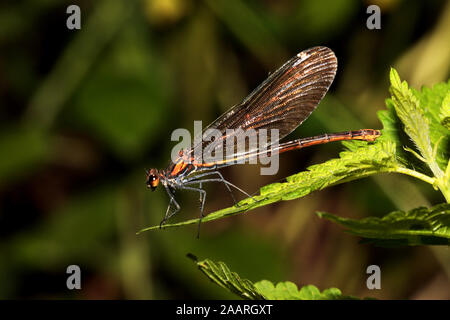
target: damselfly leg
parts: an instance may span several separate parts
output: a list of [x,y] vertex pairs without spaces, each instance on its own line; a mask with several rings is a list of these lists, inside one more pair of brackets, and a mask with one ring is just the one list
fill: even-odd
[[[169,194],[170,199],[169,204],[164,217],[162,221],[160,223],[160,229],[164,223],[171,217],[178,212],[181,208],[180,206],[175,199],[173,194],[168,186],[165,186],[168,196]],[[174,204],[176,208],[171,213],[170,211],[172,203]]]
[[186,184],[182,186],[181,189],[195,191],[200,193],[201,204],[200,211],[200,216],[198,226],[197,238],[199,238],[200,229],[200,225],[202,220],[204,216],[204,206],[206,199],[206,191],[200,188],[188,187],[186,187]]
[[[185,180],[185,182],[189,182],[197,180],[199,180],[199,178],[202,178],[211,175],[218,175],[220,179],[224,184],[233,200],[235,206],[236,204],[237,206],[237,202],[229,186],[225,181],[226,181],[223,176],[219,171],[212,171],[208,172],[202,173],[194,176]],[[202,184],[203,183],[199,182],[199,187],[202,188]]]
[[[213,179],[207,179],[195,180],[191,180],[187,182],[184,183],[184,185],[188,185],[200,183],[211,182],[221,182],[232,187],[233,187],[239,191],[244,194],[248,197],[255,201],[257,201],[255,198],[240,188],[230,182],[226,180],[222,177],[223,178]],[[236,206],[239,206],[237,205],[239,204],[235,203]]]
[[[202,184],[206,182],[221,182],[225,184],[230,194],[235,202],[235,205],[238,206],[235,199],[229,186],[233,187],[255,201],[258,201],[246,192],[230,182],[224,179],[220,173],[216,171],[217,172],[209,172],[204,174],[198,175],[195,178],[203,177],[214,174],[218,174],[221,178],[211,179],[203,179],[195,180],[194,177],[184,182],[182,187],[179,188],[182,189],[196,191],[200,193],[200,202],[201,200],[200,216],[198,226],[198,230],[197,237],[199,237],[200,225],[204,216],[204,206],[206,199],[206,191],[202,189]],[[188,185],[192,185],[194,184],[198,184],[200,188],[191,187],[187,187]]]

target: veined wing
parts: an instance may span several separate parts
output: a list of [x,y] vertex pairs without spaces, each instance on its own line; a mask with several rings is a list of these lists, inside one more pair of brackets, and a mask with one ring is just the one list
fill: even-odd
[[[301,52],[288,61],[271,75],[247,97],[239,104],[235,106],[221,116],[203,130],[203,141],[194,145],[191,149],[185,151],[184,155],[191,159],[205,150],[226,153],[228,157],[237,150],[226,151],[226,139],[241,138],[249,129],[253,129],[257,132],[262,129],[277,129],[279,134],[277,139],[281,139],[297,128],[315,109],[328,90],[335,76],[337,68],[337,59],[332,50],[326,47],[314,47]],[[222,136],[213,138],[212,134],[208,134],[208,129],[218,129]],[[246,144],[247,152],[253,151],[257,147]],[[234,133],[227,133],[227,129],[235,129]],[[268,143],[276,142],[269,139]]]

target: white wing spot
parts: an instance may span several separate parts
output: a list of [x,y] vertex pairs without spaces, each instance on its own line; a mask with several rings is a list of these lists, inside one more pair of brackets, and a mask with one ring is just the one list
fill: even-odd
[[297,57],[301,59],[302,60],[304,60],[308,57],[310,56],[308,54],[304,52],[301,52],[297,54]]
[[310,57],[310,55],[304,52],[301,52],[296,55],[300,59],[293,64],[293,67],[295,67],[304,61],[308,58]]

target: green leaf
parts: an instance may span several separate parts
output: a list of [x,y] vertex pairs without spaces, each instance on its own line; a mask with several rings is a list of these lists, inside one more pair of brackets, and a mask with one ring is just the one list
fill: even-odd
[[429,122],[428,120],[419,106],[419,101],[413,93],[408,87],[406,81],[401,82],[400,78],[396,70],[392,68],[390,74],[391,87],[390,88],[393,103],[396,113],[404,125],[404,130],[413,141],[422,155],[426,157],[430,158],[432,153],[432,148],[429,136]]
[[[383,125],[382,134],[377,140],[377,142],[388,142],[395,143],[396,147],[395,154],[396,152],[396,159],[406,167],[412,167],[422,172],[431,173],[428,167],[425,163],[421,161],[410,152],[406,151],[404,147],[410,145],[411,141],[407,134],[403,130],[402,124],[395,112],[394,104],[392,99],[386,99],[386,110],[380,110],[377,114]],[[349,141],[344,144],[348,147],[353,144],[353,141]]]
[[[429,166],[435,177],[440,178],[443,176],[443,172],[435,160],[435,154],[433,151],[438,139],[436,139],[435,145],[432,145],[430,134],[430,124],[432,116],[435,113],[433,108],[428,108],[427,117],[425,109],[420,105],[417,92],[415,94],[411,89],[410,90],[406,81],[401,82],[400,78],[396,70],[392,68],[390,74],[391,85],[390,89],[392,101],[397,115],[404,125],[404,130],[412,140],[419,151],[423,161]],[[436,133],[437,129],[434,125],[432,131]]]
[[280,282],[275,285],[271,282],[267,280],[262,280],[254,284],[261,294],[263,294],[267,299],[272,300],[326,300],[349,299],[356,299],[355,297],[347,296],[343,296],[340,290],[336,288],[327,289],[322,292],[316,287],[313,285],[308,285],[304,286],[299,290],[296,284],[288,281],[284,282]]
[[445,97],[442,102],[440,117],[440,121],[443,126],[449,130],[450,130],[450,92],[447,92],[446,96]]
[[[399,165],[395,158],[395,144],[388,142],[367,145],[352,151],[345,151],[340,153],[340,158],[330,160],[321,164],[310,166],[307,171],[301,172],[286,178],[286,182],[282,183],[275,183],[265,186],[260,189],[260,194],[253,197],[242,200],[238,205],[217,211],[208,215],[202,219],[202,222],[211,221],[244,212],[272,203],[285,200],[291,200],[303,197],[316,190],[320,190],[330,186],[365,177],[375,173],[393,171]],[[199,219],[193,219],[182,222],[162,225],[162,228],[169,228],[198,223]],[[142,229],[140,232],[161,228],[159,225]]]
[[188,257],[195,261],[198,267],[211,281],[244,299],[259,300],[263,299],[274,300],[309,300],[356,299],[355,297],[347,296],[343,296],[340,290],[336,288],[327,289],[322,292],[316,287],[312,285],[303,286],[299,291],[296,284],[288,281],[275,284],[267,280],[264,280],[254,283],[246,279],[242,279],[236,272],[232,272],[223,262],[214,262],[208,259],[200,261],[193,255],[189,254]]
[[435,84],[432,88],[422,87],[420,91],[413,90],[414,93],[419,100],[421,109],[425,111],[425,116],[429,119],[430,125],[430,137],[432,145],[435,146],[438,144],[436,155],[436,161],[442,170],[444,169],[450,156],[450,132],[448,127],[445,127],[444,123],[450,121],[450,82],[442,83]]
[[322,217],[343,225],[349,233],[365,238],[365,242],[369,242],[384,246],[403,245],[450,245],[450,204],[440,204],[430,209],[423,207],[416,208],[407,212],[401,211],[395,211],[381,218],[375,217],[370,217],[359,220],[339,217],[331,214],[321,212],[317,213],[319,217]]
[[195,261],[198,267],[211,281],[224,288],[239,296],[244,299],[260,300],[265,298],[256,288],[251,281],[245,279],[241,279],[237,273],[233,272],[227,267],[225,263],[221,262],[216,263],[208,259],[201,261],[196,261],[196,258],[192,255],[187,255]]

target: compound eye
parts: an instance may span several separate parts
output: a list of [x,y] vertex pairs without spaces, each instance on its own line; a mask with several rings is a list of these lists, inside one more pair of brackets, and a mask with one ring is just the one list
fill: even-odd
[[151,174],[151,175],[148,176],[147,181],[147,187],[152,189],[150,190],[154,191],[155,190],[159,183],[159,177],[156,175]]

